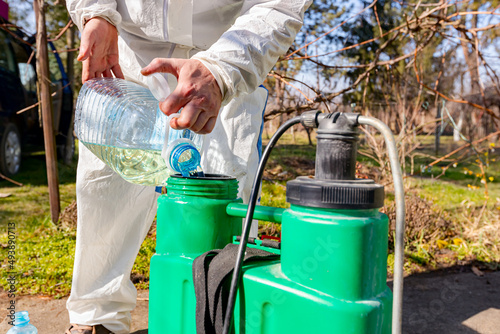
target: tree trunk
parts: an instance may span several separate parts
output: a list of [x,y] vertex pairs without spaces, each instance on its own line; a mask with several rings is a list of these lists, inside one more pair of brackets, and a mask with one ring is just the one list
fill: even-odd
[[37,71],[39,91],[39,98],[42,114],[43,129],[46,159],[47,172],[51,218],[54,223],[58,222],[60,211],[59,184],[57,162],[55,139],[55,134],[53,124],[52,102],[49,83],[50,83],[50,76],[48,62],[47,37],[45,19],[45,0],[34,0],[34,7],[37,20],[37,32],[36,39],[37,51],[36,55],[37,65]]

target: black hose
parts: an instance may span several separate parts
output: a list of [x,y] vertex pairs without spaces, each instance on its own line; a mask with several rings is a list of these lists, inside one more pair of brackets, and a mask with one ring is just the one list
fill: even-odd
[[232,321],[238,285],[241,277],[241,272],[243,260],[246,249],[248,237],[259,192],[260,185],[265,165],[269,157],[271,151],[281,136],[292,126],[300,122],[302,118],[300,115],[287,121],[282,125],[280,127],[272,137],[267,146],[260,161],[254,181],[251,194],[242,234],[232,278],[229,294],[229,298],[224,321],[223,334],[230,334],[232,327]]

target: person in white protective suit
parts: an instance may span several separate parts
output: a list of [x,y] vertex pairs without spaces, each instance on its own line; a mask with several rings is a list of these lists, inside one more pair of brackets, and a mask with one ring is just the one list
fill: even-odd
[[[172,128],[187,128],[207,135],[208,147],[201,158],[204,172],[231,175],[238,179],[240,186],[239,195],[247,202],[259,160],[259,150],[263,111],[268,92],[260,86],[280,55],[286,52],[302,25],[304,12],[311,0],[276,0],[272,1],[222,0],[142,0],[66,0],[70,15],[82,33],[79,60],[83,61],[82,81],[97,77],[116,76],[145,85],[147,75],[157,72],[169,73],[169,84],[173,93],[159,106],[163,112],[170,115],[183,108],[180,118],[171,120]],[[81,144],[77,174],[78,225],[72,288],[67,304],[71,325],[68,334],[113,333],[129,333],[131,317],[129,312],[135,307],[136,291],[130,279],[130,274],[135,258],[155,216],[157,195],[155,188],[131,184],[125,181],[85,148]]]

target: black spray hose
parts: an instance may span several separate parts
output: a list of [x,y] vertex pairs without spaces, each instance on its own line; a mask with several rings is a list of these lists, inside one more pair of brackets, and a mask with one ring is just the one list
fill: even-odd
[[292,126],[298,123],[300,123],[303,117],[297,116],[285,122],[275,133],[270,140],[264,152],[261,160],[259,164],[253,185],[249,203],[237,256],[235,267],[233,273],[229,294],[229,298],[224,321],[223,334],[230,334],[232,327],[232,321],[238,285],[241,277],[241,272],[243,260],[245,254],[248,238],[259,191],[264,168],[269,157],[271,151],[281,136]]

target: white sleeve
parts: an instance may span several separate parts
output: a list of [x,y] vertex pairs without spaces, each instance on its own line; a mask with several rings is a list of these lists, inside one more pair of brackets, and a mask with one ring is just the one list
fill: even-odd
[[85,23],[93,17],[101,17],[105,19],[116,27],[117,25],[121,23],[121,16],[116,9],[117,5],[115,0],[66,0],[67,9],[73,21],[78,27],[81,32]]
[[247,94],[252,92],[261,84],[280,56],[286,52],[293,42],[297,33],[302,28],[304,13],[313,0],[276,0],[272,1],[250,0],[243,5],[242,13],[231,28],[226,31],[208,50],[197,53],[191,58],[201,61],[214,75],[221,88],[224,103],[241,94]]

